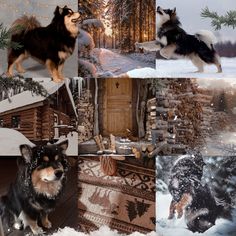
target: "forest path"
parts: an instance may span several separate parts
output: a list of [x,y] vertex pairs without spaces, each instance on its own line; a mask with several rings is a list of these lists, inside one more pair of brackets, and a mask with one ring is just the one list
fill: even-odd
[[108,72],[108,71],[115,75],[119,75],[127,72],[134,69],[146,67],[150,67],[151,66],[149,62],[138,60],[139,59],[137,56],[136,60],[130,57],[123,54],[121,54],[117,52],[109,50],[110,49],[101,48],[100,51],[99,58],[101,65],[102,68],[104,72]]

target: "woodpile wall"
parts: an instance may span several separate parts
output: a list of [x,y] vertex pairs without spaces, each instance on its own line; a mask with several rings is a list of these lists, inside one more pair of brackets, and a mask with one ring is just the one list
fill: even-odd
[[79,142],[83,142],[91,139],[92,137],[93,139],[94,120],[94,104],[93,106],[91,91],[89,90],[84,89],[79,100],[79,102],[77,106],[78,110],[78,125],[80,126],[81,132],[79,132]]
[[170,148],[172,153],[181,153],[188,148],[193,148],[204,143],[205,138],[221,129],[223,126],[225,127],[228,121],[226,112],[215,112],[212,103],[212,95],[210,91],[199,89],[197,84],[194,80],[188,79],[166,79],[164,87],[159,89],[156,93],[156,97],[148,100],[147,104],[146,139],[153,142],[153,144],[162,145],[164,141]]

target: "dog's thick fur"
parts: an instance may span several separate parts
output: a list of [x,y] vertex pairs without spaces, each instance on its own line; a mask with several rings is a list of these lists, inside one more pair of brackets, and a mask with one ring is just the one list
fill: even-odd
[[159,5],[157,8],[157,13],[159,17],[159,20],[157,28],[157,42],[160,46],[160,53],[165,59],[186,57],[190,59],[197,68],[199,72],[204,72],[204,64],[214,64],[217,68],[218,72],[222,72],[222,66],[221,68],[220,58],[213,46],[216,40],[214,35],[210,31],[204,30],[200,31],[194,35],[187,34],[181,27],[181,24],[176,14],[176,9],[162,9]]
[[180,219],[185,211],[185,219],[186,223],[189,229],[194,232],[204,232],[214,225],[215,221],[218,216],[218,211],[219,209],[213,196],[212,195],[210,190],[207,185],[203,185],[201,181],[203,173],[203,168],[205,164],[201,155],[202,154],[197,154],[194,156],[188,156],[178,159],[174,165],[171,171],[168,188],[173,198],[170,205],[169,214],[169,219],[173,219],[177,211],[177,217]]
[[49,25],[45,27],[42,27],[35,17],[30,17],[24,16],[16,20],[11,27],[12,36],[11,41],[19,43],[21,47],[17,49],[10,48],[8,54],[8,70],[7,72],[8,76],[13,76],[13,68],[15,64],[18,73],[24,73],[25,71],[21,65],[22,61],[30,56],[42,63],[45,64],[50,74],[55,82],[61,82],[64,78],[62,72],[65,60],[73,53],[75,47],[76,39],[78,32],[78,23],[80,19],[80,13],[74,12],[66,6],[62,8],[57,6],[55,10],[53,19]]
[[[16,180],[10,187],[7,195],[1,197],[0,203],[1,209],[1,214],[6,230],[13,228],[17,229],[22,229],[29,226],[34,235],[42,234],[44,228],[49,229],[52,225],[48,218],[48,214],[54,209],[64,187],[66,179],[66,173],[68,169],[68,164],[65,152],[68,146],[68,142],[67,140],[59,144],[40,146],[36,146],[32,148],[27,145],[21,145],[20,149],[22,156],[17,159],[18,170]],[[43,228],[39,226],[42,224]]]

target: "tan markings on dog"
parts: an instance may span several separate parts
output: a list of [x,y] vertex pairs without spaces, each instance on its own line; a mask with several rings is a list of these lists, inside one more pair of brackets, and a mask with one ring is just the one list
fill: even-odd
[[175,214],[176,202],[172,200],[169,208],[169,214],[168,219],[173,219]]
[[58,67],[58,69],[59,79],[60,77],[62,82],[64,79],[63,73],[64,63],[60,64]]
[[185,193],[180,200],[175,206],[175,208],[178,214],[178,218],[181,218],[183,214],[183,210],[192,202],[192,196],[189,194]]
[[46,229],[50,229],[52,227],[52,223],[50,222],[48,218],[48,214],[44,213],[46,214],[44,214],[41,216],[41,220],[43,227],[48,228]]
[[189,57],[192,62],[198,69],[197,73],[198,72],[203,72],[204,70],[204,66],[205,62],[202,60],[201,59],[198,55],[194,54],[191,54]]
[[28,58],[28,57],[27,53],[23,53],[25,54],[22,54],[19,56],[15,62],[16,66],[16,70],[20,73],[25,73],[25,69],[23,68],[21,64],[24,60]]
[[[35,169],[32,174],[32,183],[35,190],[38,194],[42,194],[50,198],[56,196],[59,192],[61,190],[62,186],[61,180],[56,180],[55,173],[54,175],[55,171],[52,167],[47,167],[49,168],[40,169],[42,170]],[[63,170],[62,166],[59,170]]]
[[61,83],[64,78],[60,77],[59,72],[57,67],[56,69],[55,63],[49,59],[47,59],[46,62],[46,66],[53,79],[54,82],[57,83]]
[[73,12],[74,13],[65,16],[64,18],[64,22],[67,30],[70,32],[72,37],[76,38],[78,34],[79,30],[77,23],[79,19],[80,15],[80,13],[76,12],[75,13]]
[[48,162],[49,161],[49,157],[48,156],[44,156],[43,159],[44,161]]
[[60,159],[59,158],[59,156],[57,155],[53,158],[56,160]]
[[61,60],[65,60],[71,55],[70,52],[63,51],[59,51],[58,54],[58,55]]

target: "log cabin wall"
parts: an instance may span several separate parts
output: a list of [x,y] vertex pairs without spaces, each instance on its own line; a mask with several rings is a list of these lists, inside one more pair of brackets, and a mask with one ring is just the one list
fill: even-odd
[[36,130],[37,112],[37,108],[33,108],[25,110],[9,113],[1,116],[3,120],[4,126],[4,127],[8,128],[12,128],[12,117],[17,116],[21,117],[20,118],[20,124],[18,128],[13,128],[16,130],[20,132],[28,138],[28,139],[33,140],[37,140]]

